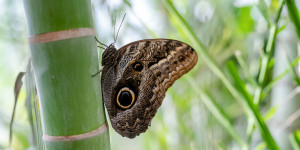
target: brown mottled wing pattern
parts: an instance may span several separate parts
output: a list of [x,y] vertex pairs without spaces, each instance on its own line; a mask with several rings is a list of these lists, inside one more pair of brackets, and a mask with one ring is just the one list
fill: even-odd
[[[114,47],[106,49],[105,51],[109,51],[106,56],[104,51],[102,64],[105,64],[103,69],[101,78],[103,99],[109,114],[112,126],[118,133],[129,138],[133,138],[141,133],[146,131],[164,98],[167,90],[175,81],[194,67],[197,62],[198,56],[192,47],[187,44],[176,40],[162,39],[151,39],[147,40],[141,40],[128,44],[117,50]],[[135,95],[135,100],[132,106],[126,110],[121,108],[116,104],[116,100],[119,90],[126,87],[133,91]],[[135,64],[138,63],[142,65],[142,70],[138,71],[133,69],[133,64]]]

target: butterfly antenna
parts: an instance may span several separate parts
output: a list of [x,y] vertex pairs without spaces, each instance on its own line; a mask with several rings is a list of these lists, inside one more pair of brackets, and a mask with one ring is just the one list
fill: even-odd
[[123,17],[120,25],[117,32],[114,43],[114,45],[117,39],[118,35],[118,34],[123,22],[126,15],[126,12]]
[[116,40],[115,36],[115,32],[116,28],[115,30],[116,26],[115,28],[116,20],[117,17],[115,15],[114,19],[114,23],[113,21],[114,27],[114,33],[113,31],[114,38],[113,36],[114,40],[114,44]]
[[108,46],[102,43],[95,37],[96,41],[100,44],[106,47],[108,47]]

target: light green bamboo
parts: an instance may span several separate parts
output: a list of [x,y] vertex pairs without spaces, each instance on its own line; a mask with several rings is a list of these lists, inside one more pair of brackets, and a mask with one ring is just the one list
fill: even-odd
[[285,0],[286,4],[288,9],[289,15],[295,27],[298,37],[299,40],[300,38],[300,15],[299,10],[298,10],[294,0]]
[[267,126],[264,121],[258,109],[259,108],[254,105],[253,101],[250,101],[244,98],[234,87],[230,82],[225,75],[218,66],[217,64],[211,57],[208,53],[205,47],[197,37],[195,33],[191,28],[189,24],[186,21],[179,13],[176,9],[171,0],[166,0],[164,4],[164,5],[169,12],[170,14],[174,14],[174,16],[179,22],[182,28],[193,44],[193,46],[197,52],[198,52],[200,57],[223,83],[228,90],[236,100],[242,104],[246,111],[249,117],[254,120],[255,124],[258,128],[260,132],[262,137],[266,143],[268,148],[271,149],[279,149]]
[[219,122],[229,133],[236,141],[239,145],[240,145],[241,149],[245,150],[249,148],[248,147],[247,144],[243,141],[242,136],[241,138],[231,122],[228,116],[225,112],[222,107],[218,105],[214,99],[210,97],[207,93],[197,86],[195,82],[189,77],[188,76],[188,80],[190,84],[197,93],[201,98],[204,104],[213,115]]
[[290,141],[294,150],[300,150],[300,131],[295,131],[294,133],[289,135]]
[[[90,76],[99,70],[96,42],[93,35],[75,38],[45,43],[35,44],[30,45],[30,49],[32,60],[33,69],[36,81],[41,115],[43,133],[50,136],[65,136],[76,135],[90,132],[104,125],[106,121],[103,104],[101,98],[100,76],[92,77]],[[94,28],[93,25],[92,13],[90,0],[79,0],[75,1],[71,0],[24,0],[24,4],[27,17],[28,27],[28,34],[31,36],[58,31],[81,28]],[[110,149],[108,129],[105,132],[92,137],[80,140],[62,141],[48,141],[44,140],[44,145],[46,149],[61,149],[65,150],[70,149],[74,150],[79,149]]]

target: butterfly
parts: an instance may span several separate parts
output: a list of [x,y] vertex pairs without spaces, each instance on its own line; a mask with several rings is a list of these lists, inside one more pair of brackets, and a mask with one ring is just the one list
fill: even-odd
[[113,43],[107,46],[102,56],[102,67],[103,65],[101,80],[102,96],[109,115],[112,126],[120,135],[133,138],[141,133],[146,131],[164,98],[167,90],[180,77],[191,70],[196,65],[198,58],[196,51],[192,47],[185,43],[176,40],[166,39],[145,39],[130,43],[117,50]]
[[[133,138],[146,131],[162,102],[164,98],[168,88],[172,86],[175,81],[188,72],[196,65],[198,58],[196,51],[189,45],[180,41],[169,39],[146,39],[133,42],[126,45],[117,50],[115,47],[115,42],[107,46],[96,39],[98,43],[105,47],[102,56],[102,70],[101,81],[102,97],[105,104],[113,129],[121,135],[129,138]],[[117,35],[115,39],[116,42]]]

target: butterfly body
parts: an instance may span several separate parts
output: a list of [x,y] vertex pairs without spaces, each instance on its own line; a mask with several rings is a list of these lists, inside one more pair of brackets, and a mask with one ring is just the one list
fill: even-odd
[[147,39],[130,43],[122,47],[118,51],[112,44],[105,49],[102,58],[102,63],[103,67],[101,81],[103,99],[111,121],[112,126],[120,135],[133,138],[141,133],[146,131],[164,98],[167,90],[175,81],[194,67],[197,62],[198,56],[192,47],[185,43],[176,40],[164,39]]

